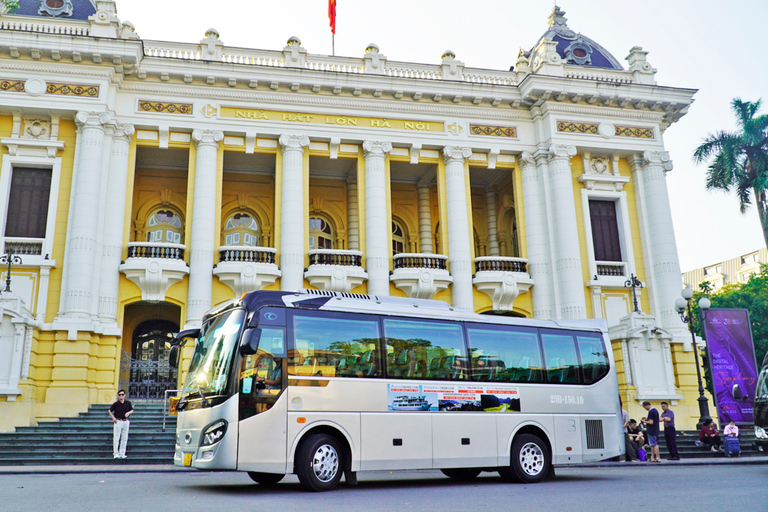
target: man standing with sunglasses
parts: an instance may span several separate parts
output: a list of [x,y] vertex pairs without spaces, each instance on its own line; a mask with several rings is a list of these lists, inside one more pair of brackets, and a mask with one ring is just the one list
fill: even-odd
[[118,401],[114,402],[109,410],[109,414],[112,419],[114,424],[113,435],[113,455],[115,459],[125,459],[128,438],[129,426],[130,423],[128,419],[133,412],[132,404],[126,400],[126,392],[122,389],[118,391]]

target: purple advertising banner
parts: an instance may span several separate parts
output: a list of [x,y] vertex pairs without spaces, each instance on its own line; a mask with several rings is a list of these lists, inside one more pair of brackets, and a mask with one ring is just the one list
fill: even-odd
[[737,423],[753,424],[753,408],[752,403],[756,386],[757,372],[754,350],[748,311],[744,309],[711,309],[706,312],[704,324],[705,336],[709,353],[710,369],[716,397],[716,402],[721,428],[731,420]]

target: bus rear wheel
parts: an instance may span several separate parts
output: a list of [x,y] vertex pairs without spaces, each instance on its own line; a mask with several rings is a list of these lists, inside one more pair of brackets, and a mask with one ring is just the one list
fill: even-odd
[[248,476],[255,482],[261,485],[266,486],[271,486],[275,485],[283,479],[285,475],[283,474],[266,473],[256,472],[248,472]]
[[441,472],[446,476],[452,479],[463,481],[467,481],[475,479],[481,472],[481,469],[467,468],[448,468],[446,469],[441,469]]
[[330,435],[324,434],[315,434],[302,443],[297,451],[296,462],[296,473],[302,486],[307,490],[317,492],[328,491],[333,489],[339,484],[343,471],[344,466],[338,441]]
[[551,465],[551,455],[545,442],[535,435],[529,434],[522,434],[515,438],[512,444],[510,467],[499,468],[499,473],[503,480],[507,481],[527,483],[538,483],[546,478]]

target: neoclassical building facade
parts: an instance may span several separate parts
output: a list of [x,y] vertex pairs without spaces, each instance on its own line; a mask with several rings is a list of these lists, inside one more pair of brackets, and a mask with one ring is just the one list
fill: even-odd
[[[165,363],[170,332],[199,324],[206,309],[251,290],[300,288],[445,300],[458,309],[561,321],[602,317],[609,325],[624,404],[639,417],[643,399],[673,402],[682,426],[692,426],[698,414],[692,339],[673,308],[682,282],[664,176],[673,168],[662,133],[688,110],[695,90],[660,86],[642,48],[631,48],[624,66],[599,44],[569,28],[563,12],[555,7],[544,35],[527,51],[521,51],[510,71],[471,68],[447,50],[437,65],[391,62],[374,43],[359,57],[313,55],[293,36],[282,50],[269,51],[227,47],[213,28],[197,44],[141,40],[132,25],[119,19],[114,0],[21,0],[17,10],[0,14],[0,224],[4,254],[21,257],[11,265],[11,291],[0,294],[0,431],[78,413],[92,404],[112,401],[117,387],[129,386],[134,399],[161,397],[178,379]],[[642,283],[633,302],[631,275]]]

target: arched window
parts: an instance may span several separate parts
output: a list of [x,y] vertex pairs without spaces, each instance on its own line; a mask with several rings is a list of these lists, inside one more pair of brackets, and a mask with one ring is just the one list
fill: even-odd
[[226,220],[224,232],[224,246],[249,246],[254,247],[259,245],[260,235],[260,228],[258,222],[252,216],[247,213],[237,213]]
[[392,224],[392,247],[393,255],[396,255],[400,253],[406,252],[406,231],[401,223],[393,219]]
[[168,209],[162,209],[154,212],[149,218],[147,225],[147,241],[156,243],[160,242],[180,244],[182,239],[183,229],[183,223],[181,217],[174,212]]
[[324,219],[319,217],[313,217],[309,219],[309,249],[333,249],[334,231],[332,225]]

